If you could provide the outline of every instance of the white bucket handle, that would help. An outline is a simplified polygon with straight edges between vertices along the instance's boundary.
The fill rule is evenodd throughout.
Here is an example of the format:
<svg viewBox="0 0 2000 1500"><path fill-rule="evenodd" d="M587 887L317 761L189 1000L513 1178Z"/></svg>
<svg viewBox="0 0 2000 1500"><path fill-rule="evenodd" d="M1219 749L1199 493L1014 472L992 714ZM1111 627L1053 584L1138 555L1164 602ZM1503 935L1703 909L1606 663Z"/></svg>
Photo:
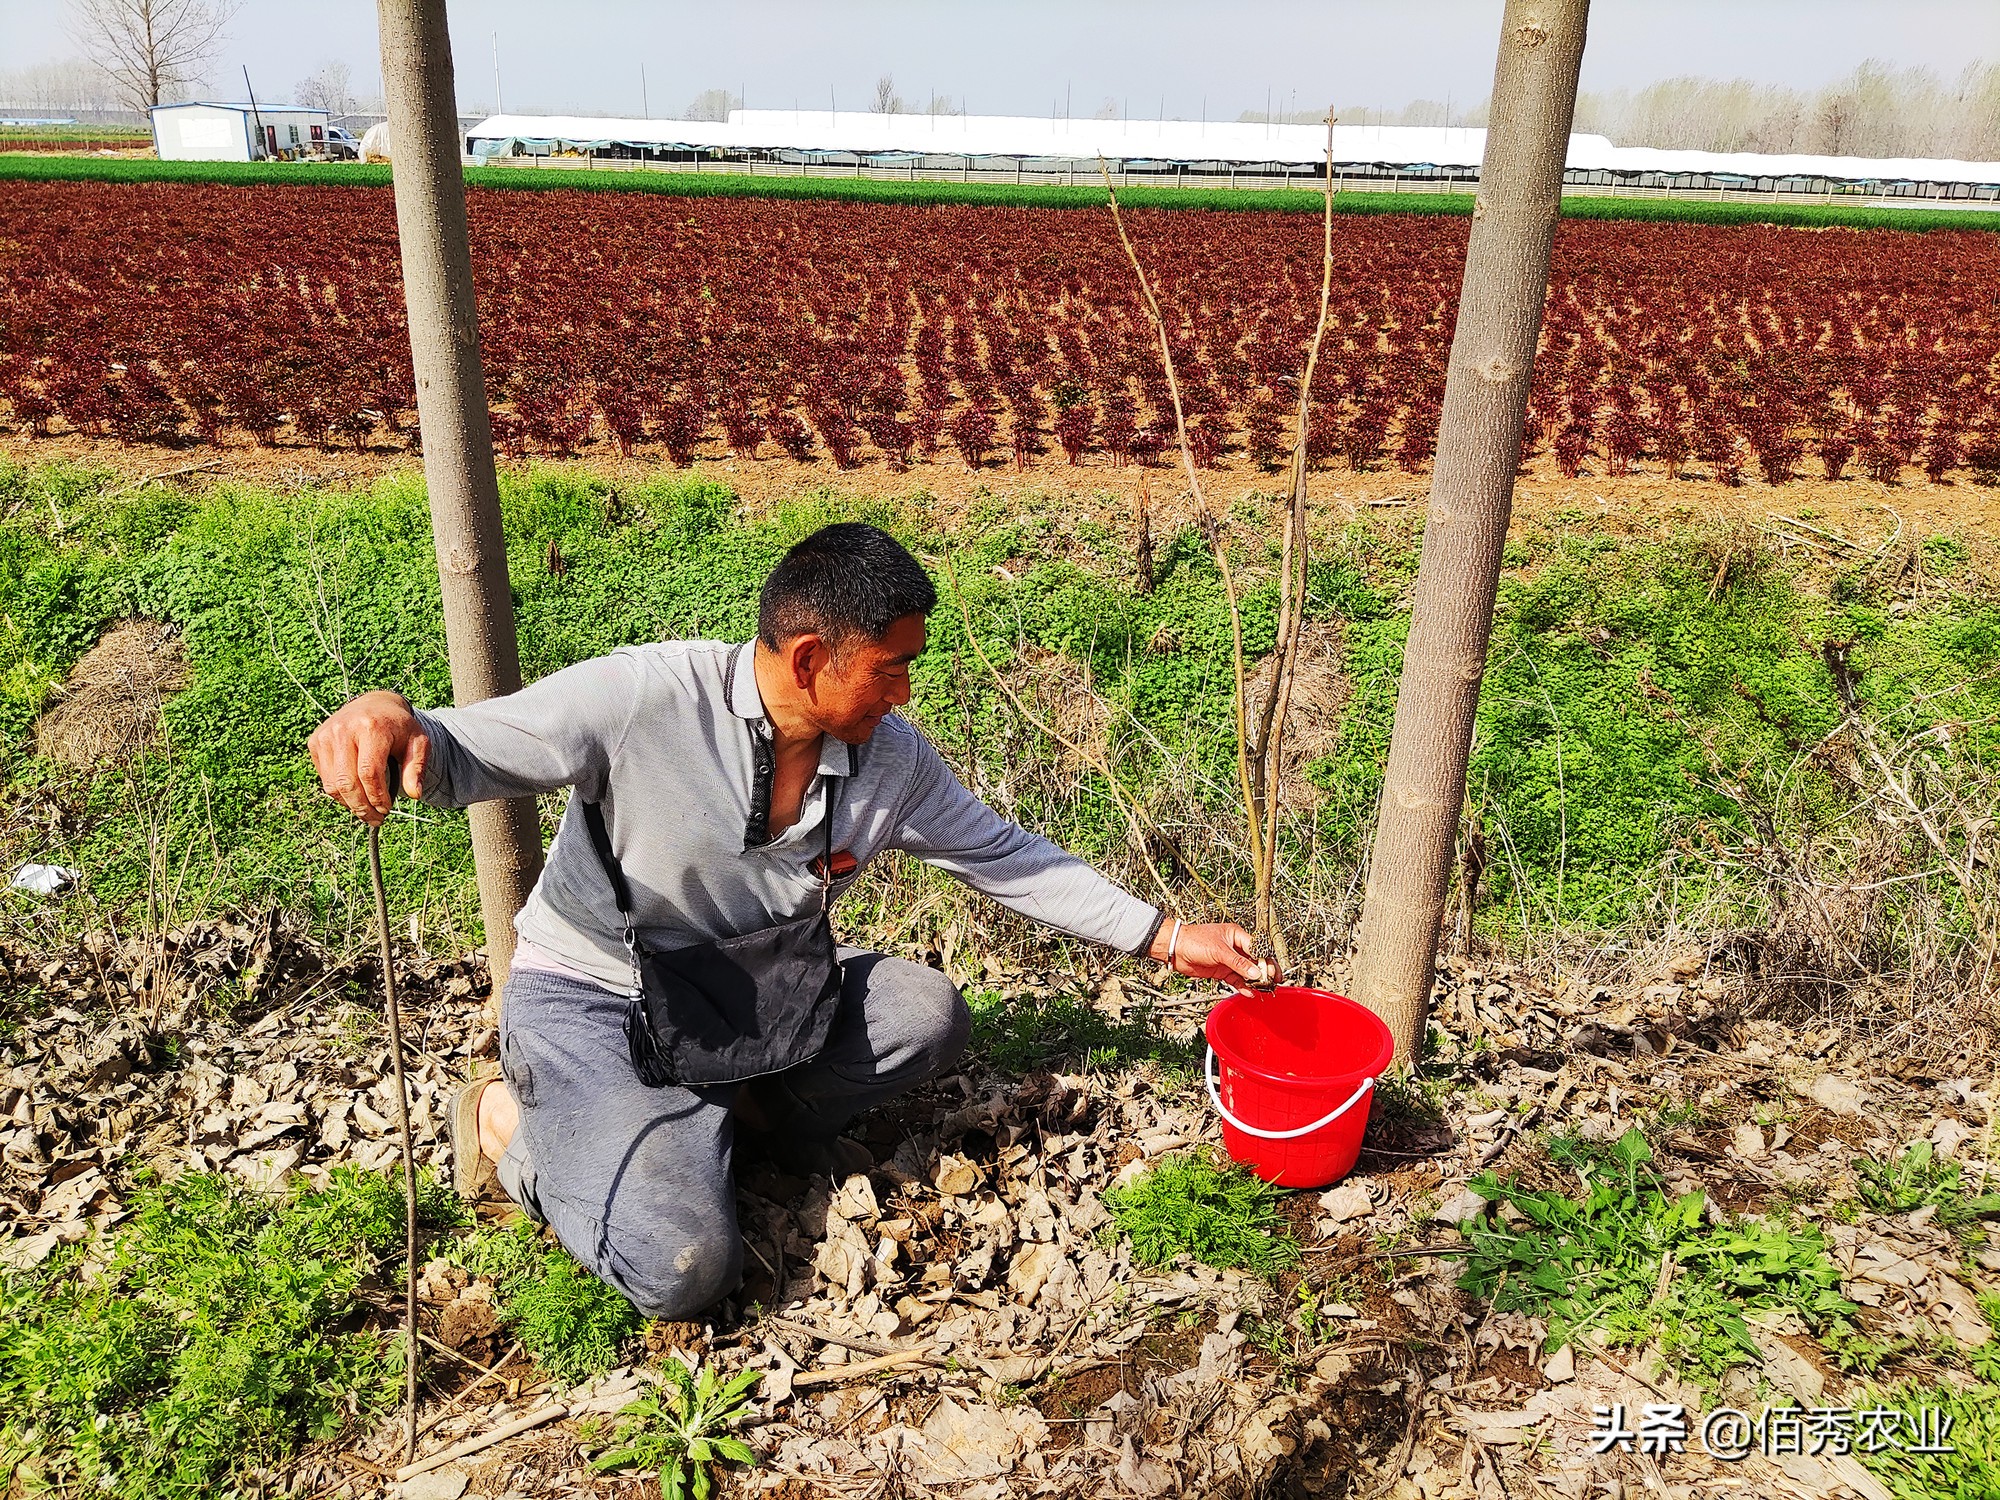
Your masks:
<svg viewBox="0 0 2000 1500"><path fill-rule="evenodd" d="M1373 1077L1364 1078L1349 1099L1322 1118L1306 1125L1286 1130L1267 1130L1250 1125L1237 1118L1221 1101L1215 1049L1207 1047L1204 1070L1210 1100L1222 1119L1244 1133L1257 1138L1271 1140L1290 1140L1310 1134L1337 1120L1369 1093L1376 1081Z"/></svg>

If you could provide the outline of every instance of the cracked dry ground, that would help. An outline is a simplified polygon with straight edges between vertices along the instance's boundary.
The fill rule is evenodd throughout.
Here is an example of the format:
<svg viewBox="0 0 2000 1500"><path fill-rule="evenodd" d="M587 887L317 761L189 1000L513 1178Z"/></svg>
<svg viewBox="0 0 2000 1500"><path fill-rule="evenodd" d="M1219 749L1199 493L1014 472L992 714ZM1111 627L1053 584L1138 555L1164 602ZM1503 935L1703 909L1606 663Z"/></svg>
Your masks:
<svg viewBox="0 0 2000 1500"><path fill-rule="evenodd" d="M1872 1331L1985 1342L1978 1271L2000 1272L2000 1248L1966 1251L1925 1213L1829 1212L1855 1196L1852 1160L1926 1137L1941 1156L1982 1161L1994 1129L1989 1088L1840 1035L1745 1018L1744 996L1693 960L1631 992L1544 987L1502 965L1449 964L1434 1009L1451 1057L1430 1111L1393 1092L1378 1103L1358 1172L1338 1189L1287 1199L1304 1266L1272 1283L1191 1264L1146 1271L1105 1230L1101 1191L1170 1152L1217 1139L1198 1081L1148 1062L1116 1071L1003 1076L972 1057L961 1072L858 1124L880 1165L837 1184L747 1168L740 1189L751 1279L707 1324L653 1325L621 1366L580 1390L556 1389L495 1326L490 1288L440 1259L424 1271L424 1321L445 1352L430 1356L423 1451L433 1452L561 1400L572 1414L398 1486L395 1418L317 1447L264 1478L265 1493L441 1496L653 1493L650 1482L587 1472L576 1419L619 1408L672 1350L766 1373L743 1430L761 1462L723 1477L725 1492L788 1496L1291 1495L1447 1497L1886 1494L1852 1459L1589 1453L1593 1406L1677 1399L1693 1411L1780 1394L1822 1406L1856 1393L1798 1326L1757 1326L1763 1358L1708 1393L1676 1382L1646 1350L1550 1352L1540 1320L1491 1308L1457 1288L1466 1179L1484 1167L1533 1168L1547 1130L1606 1140L1644 1123L1669 1187L1700 1190L1722 1211L1824 1217L1845 1292ZM392 1167L394 1109L371 968L334 960L271 921L192 925L151 946L92 939L64 956L0 951L0 987L50 999L6 1040L0 1086L0 1207L13 1231L0 1250L17 1267L117 1222L137 1170L221 1169L264 1185L345 1162ZM493 1013L474 965L412 961L405 978L419 1164L445 1173L448 1092L494 1045ZM1126 979L1095 986L1098 1007L1192 1040L1206 1001ZM1005 986L1028 996L1075 988L1064 975L1015 975ZM380 1327L396 1326L397 1285L376 1283Z"/></svg>

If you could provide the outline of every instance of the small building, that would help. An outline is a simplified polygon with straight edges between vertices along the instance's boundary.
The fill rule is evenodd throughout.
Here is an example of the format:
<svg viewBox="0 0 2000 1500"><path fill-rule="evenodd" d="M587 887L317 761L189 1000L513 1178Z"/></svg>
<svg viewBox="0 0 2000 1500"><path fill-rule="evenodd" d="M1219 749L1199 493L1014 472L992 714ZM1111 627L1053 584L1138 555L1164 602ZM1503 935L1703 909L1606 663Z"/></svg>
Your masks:
<svg viewBox="0 0 2000 1500"><path fill-rule="evenodd" d="M287 160L328 155L330 116L326 110L290 105L256 105L205 101L156 106L150 112L157 156L164 160L234 161Z"/></svg>

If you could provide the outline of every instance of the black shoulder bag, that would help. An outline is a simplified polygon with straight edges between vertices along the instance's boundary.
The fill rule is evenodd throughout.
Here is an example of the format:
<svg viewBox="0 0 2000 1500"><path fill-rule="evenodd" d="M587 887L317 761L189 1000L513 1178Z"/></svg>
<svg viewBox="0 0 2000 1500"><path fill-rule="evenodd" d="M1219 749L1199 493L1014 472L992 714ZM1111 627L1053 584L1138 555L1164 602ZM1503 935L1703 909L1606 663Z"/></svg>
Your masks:
<svg viewBox="0 0 2000 1500"><path fill-rule="evenodd" d="M623 937L634 975L624 1024L630 1056L640 1079L650 1087L730 1084L786 1070L817 1055L825 1045L836 1012L841 980L829 918L836 791L829 787L826 804L819 910L807 916L735 937L665 951L645 947L636 939L629 888L613 851L600 805L586 801L581 811L624 923Z"/></svg>

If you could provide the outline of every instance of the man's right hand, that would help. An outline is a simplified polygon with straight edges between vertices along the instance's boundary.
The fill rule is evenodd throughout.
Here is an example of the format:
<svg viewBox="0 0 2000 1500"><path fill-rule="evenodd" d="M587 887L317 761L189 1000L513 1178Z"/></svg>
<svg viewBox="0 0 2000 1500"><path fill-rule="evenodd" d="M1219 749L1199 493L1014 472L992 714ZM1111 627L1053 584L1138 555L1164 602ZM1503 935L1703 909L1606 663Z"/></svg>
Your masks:
<svg viewBox="0 0 2000 1500"><path fill-rule="evenodd" d="M392 758L400 767L403 792L414 799L420 795L430 745L407 699L394 691L380 690L358 696L330 716L309 737L308 748L325 793L370 826L382 824L391 810L395 795L388 783L387 768Z"/></svg>

